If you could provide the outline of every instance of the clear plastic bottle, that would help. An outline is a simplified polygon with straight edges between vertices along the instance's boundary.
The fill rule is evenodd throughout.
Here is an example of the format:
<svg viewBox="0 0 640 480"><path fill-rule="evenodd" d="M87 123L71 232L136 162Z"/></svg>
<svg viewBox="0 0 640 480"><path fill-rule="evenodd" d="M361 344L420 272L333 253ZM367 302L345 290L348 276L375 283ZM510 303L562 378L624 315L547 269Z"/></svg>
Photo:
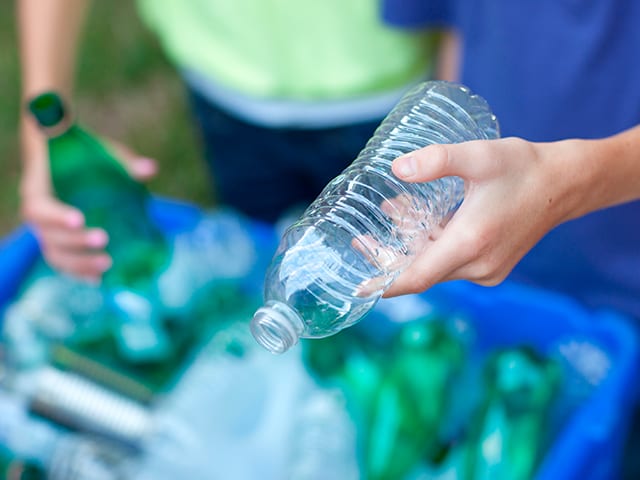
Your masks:
<svg viewBox="0 0 640 480"><path fill-rule="evenodd" d="M369 311L400 272L435 238L463 199L464 183L459 177L446 177L431 182L410 184L400 181L391 172L391 163L398 156L431 144L456 143L479 139L493 139L499 136L497 120L484 100L462 85L438 81L422 83L406 94L385 119L353 163L328 184L299 220L287 229L269 268L265 280L265 305L256 312L251 324L252 333L259 343L274 353L283 353L302 337L313 338L325 337L353 324Z"/></svg>

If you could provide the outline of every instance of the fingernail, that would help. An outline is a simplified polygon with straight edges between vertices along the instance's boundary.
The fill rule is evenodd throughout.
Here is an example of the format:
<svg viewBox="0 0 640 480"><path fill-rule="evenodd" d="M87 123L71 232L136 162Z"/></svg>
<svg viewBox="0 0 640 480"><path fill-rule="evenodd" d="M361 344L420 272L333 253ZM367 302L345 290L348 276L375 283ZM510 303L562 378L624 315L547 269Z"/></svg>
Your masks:
<svg viewBox="0 0 640 480"><path fill-rule="evenodd" d="M410 177L416 174L416 166L415 159L411 156L406 156L396 159L393 163L393 170L398 176L403 177Z"/></svg>
<svg viewBox="0 0 640 480"><path fill-rule="evenodd" d="M68 227L74 228L77 228L82 226L84 222L84 219L82 214L78 212L71 212L67 214L66 213L65 222Z"/></svg>
<svg viewBox="0 0 640 480"><path fill-rule="evenodd" d="M87 246L94 248L100 248L105 246L108 242L108 237L106 233L102 230L93 230L88 233L86 238Z"/></svg>
<svg viewBox="0 0 640 480"><path fill-rule="evenodd" d="M133 163L133 167L135 171L138 175L148 175L153 174L156 170L156 163L153 159L146 157L137 157Z"/></svg>

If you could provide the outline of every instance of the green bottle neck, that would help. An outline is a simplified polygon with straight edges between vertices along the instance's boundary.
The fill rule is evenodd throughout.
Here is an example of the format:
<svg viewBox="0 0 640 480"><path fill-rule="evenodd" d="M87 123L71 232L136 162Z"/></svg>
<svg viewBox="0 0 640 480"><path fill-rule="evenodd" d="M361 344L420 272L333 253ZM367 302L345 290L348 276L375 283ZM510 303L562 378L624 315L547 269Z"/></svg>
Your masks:
<svg viewBox="0 0 640 480"><path fill-rule="evenodd" d="M49 139L53 139L61 137L71 131L74 126L74 122L69 118L65 116L61 121L54 125L50 126L45 126L39 125L40 131Z"/></svg>

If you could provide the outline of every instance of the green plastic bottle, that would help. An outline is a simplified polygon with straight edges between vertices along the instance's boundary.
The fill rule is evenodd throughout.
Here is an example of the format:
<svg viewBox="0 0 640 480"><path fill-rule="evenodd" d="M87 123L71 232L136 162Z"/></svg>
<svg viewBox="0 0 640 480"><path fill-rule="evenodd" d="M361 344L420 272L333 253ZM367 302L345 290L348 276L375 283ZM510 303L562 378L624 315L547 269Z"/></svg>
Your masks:
<svg viewBox="0 0 640 480"><path fill-rule="evenodd" d="M466 445L466 461L461 466L465 473L458 478L467 480L527 480L532 479L544 452L547 430L549 426L547 420L550 408L560 385L560 371L557 365L527 347L510 349L497 352L490 358L486 371L486 381L487 393Z"/></svg>
<svg viewBox="0 0 640 480"><path fill-rule="evenodd" d="M304 362L311 374L320 385L330 388L338 388L345 393L350 414L359 427L359 437L365 436L373 411L375 397L386 370L386 351L373 346L354 329L348 329L337 334L326 338L302 341Z"/></svg>
<svg viewBox="0 0 640 480"><path fill-rule="evenodd" d="M343 388L350 405L350 413L358 426L359 445L363 478L370 480L393 480L405 478L422 461L429 461L440 455L444 446L440 435L454 381L462 368L465 356L465 345L449 328L446 322L437 317L430 316L417 319L402 326L388 344L382 345L376 344L357 334L355 329L346 330L327 338L303 341L305 363L319 383Z"/></svg>
<svg viewBox="0 0 640 480"><path fill-rule="evenodd" d="M365 456L367 478L373 480L388 480L404 478L421 460L431 460L439 454L443 446L439 436L454 378L461 368L464 360L464 346L448 329L444 322L433 320L415 320L403 327L395 344L388 371L377 395L375 411L371 423Z"/></svg>
<svg viewBox="0 0 640 480"><path fill-rule="evenodd" d="M114 308L114 333L120 352L127 358L134 361L147 361L165 357L170 351L170 342L161 325L162 321L157 302L157 274L168 264L170 257L170 246L147 213L149 194L146 188L130 176L122 164L102 141L69 119L59 94L48 92L31 99L28 106L48 139L51 180L56 196L62 201L78 208L84 213L87 227L100 227L109 234L109 242L106 249L113 259L113 266L104 274L103 284L110 294Z"/></svg>

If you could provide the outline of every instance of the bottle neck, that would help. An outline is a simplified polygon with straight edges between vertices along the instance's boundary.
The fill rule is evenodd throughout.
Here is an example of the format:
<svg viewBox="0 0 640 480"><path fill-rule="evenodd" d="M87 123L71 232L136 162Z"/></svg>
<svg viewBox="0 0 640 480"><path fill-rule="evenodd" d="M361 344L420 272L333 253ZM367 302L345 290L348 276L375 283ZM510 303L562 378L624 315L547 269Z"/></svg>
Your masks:
<svg viewBox="0 0 640 480"><path fill-rule="evenodd" d="M65 116L61 121L54 125L50 126L45 126L39 125L40 131L48 138L56 138L61 136L68 132L73 127L73 120L69 117Z"/></svg>
<svg viewBox="0 0 640 480"><path fill-rule="evenodd" d="M288 350L296 344L304 331L304 324L302 319L296 311L284 303L275 301L269 301L266 305L258 309L254 315L251 324L251 330L252 334L258 343L271 352L275 354L281 354Z"/></svg>

